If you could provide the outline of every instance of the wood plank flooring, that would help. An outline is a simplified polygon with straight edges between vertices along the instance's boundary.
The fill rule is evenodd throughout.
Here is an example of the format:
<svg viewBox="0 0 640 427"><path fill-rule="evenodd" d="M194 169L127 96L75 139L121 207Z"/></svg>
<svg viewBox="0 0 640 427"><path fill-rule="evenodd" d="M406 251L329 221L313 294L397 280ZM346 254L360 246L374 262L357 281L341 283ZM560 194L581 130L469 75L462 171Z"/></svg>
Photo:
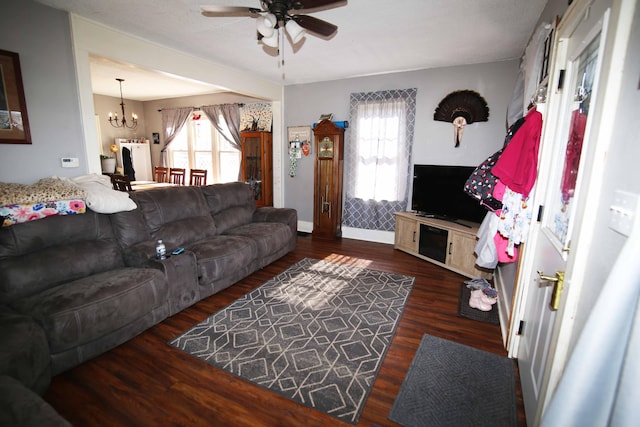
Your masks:
<svg viewBox="0 0 640 427"><path fill-rule="evenodd" d="M416 280L396 333L359 420L358 426L399 426L387 417L423 335L427 333L497 354L507 356L502 344L499 327L457 316L459 288L465 278L395 249L390 245L347 239L325 241L299 235L295 251L228 288L171 317L124 344L53 379L52 384L44 397L57 411L75 426L252 426L351 426L317 411L307 408L215 368L165 343L305 257L315 258L415 276ZM518 382L518 398L519 426L526 426L520 387Z"/></svg>

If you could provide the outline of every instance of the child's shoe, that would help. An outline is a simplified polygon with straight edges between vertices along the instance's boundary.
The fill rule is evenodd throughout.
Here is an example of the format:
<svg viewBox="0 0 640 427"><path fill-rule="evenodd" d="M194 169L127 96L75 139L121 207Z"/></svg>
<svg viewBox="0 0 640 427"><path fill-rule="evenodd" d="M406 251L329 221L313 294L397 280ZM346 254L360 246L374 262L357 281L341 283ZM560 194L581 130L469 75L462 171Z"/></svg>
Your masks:
<svg viewBox="0 0 640 427"><path fill-rule="evenodd" d="M490 311L493 305L485 303L482 299L483 294L481 289L471 291L471 295L469 301L469 306L476 309L483 311Z"/></svg>

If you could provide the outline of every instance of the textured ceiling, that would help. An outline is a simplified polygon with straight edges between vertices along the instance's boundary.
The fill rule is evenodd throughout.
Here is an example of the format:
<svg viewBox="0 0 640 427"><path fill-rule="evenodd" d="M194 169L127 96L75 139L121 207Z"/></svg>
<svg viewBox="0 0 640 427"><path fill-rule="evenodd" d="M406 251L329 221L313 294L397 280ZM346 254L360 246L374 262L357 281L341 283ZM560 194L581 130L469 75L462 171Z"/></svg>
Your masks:
<svg viewBox="0 0 640 427"><path fill-rule="evenodd" d="M248 6L260 7L260 0L35 0L40 3L72 13L148 40L258 75L273 82L285 85L315 82L402 71L507 60L520 57L547 0L347 0L344 6L316 12L311 15L338 25L338 32L329 40L309 34L295 47L286 39L284 51L284 67L276 49L263 47L256 39L256 19L249 17L206 18L200 12L200 5ZM106 75L99 72L100 64L118 66L111 61L100 60L92 63L92 73ZM127 77L111 75L104 84L114 86L119 95L115 77ZM125 97L133 99L126 81ZM94 80L94 87L101 86Z"/></svg>

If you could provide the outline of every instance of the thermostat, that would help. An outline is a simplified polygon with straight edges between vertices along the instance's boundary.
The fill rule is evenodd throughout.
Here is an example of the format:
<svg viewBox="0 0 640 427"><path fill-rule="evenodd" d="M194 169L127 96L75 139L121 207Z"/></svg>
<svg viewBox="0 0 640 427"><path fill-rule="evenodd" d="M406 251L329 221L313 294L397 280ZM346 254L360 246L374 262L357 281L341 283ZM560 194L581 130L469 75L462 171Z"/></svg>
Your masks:
<svg viewBox="0 0 640 427"><path fill-rule="evenodd" d="M61 158L61 164L63 168L70 168L79 167L79 159L77 158Z"/></svg>

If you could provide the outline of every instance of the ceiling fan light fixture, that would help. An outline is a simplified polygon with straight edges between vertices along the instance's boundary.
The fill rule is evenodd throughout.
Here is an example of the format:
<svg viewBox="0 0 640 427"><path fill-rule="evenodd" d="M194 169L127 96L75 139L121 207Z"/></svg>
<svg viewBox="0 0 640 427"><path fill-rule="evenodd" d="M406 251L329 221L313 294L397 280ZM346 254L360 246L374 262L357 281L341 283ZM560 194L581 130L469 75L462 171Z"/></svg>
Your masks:
<svg viewBox="0 0 640 427"><path fill-rule="evenodd" d="M277 24L277 18L271 13L267 13L262 15L258 18L256 23L258 32L265 37L271 37L273 34L275 25Z"/></svg>
<svg viewBox="0 0 640 427"><path fill-rule="evenodd" d="M275 29L272 34L268 37L264 37L261 39L262 43L270 47L277 48L278 46L278 35L279 33L278 29Z"/></svg>
<svg viewBox="0 0 640 427"><path fill-rule="evenodd" d="M306 32L298 23L290 19L285 26L287 32L291 38L292 44L296 44L302 40L305 36Z"/></svg>

